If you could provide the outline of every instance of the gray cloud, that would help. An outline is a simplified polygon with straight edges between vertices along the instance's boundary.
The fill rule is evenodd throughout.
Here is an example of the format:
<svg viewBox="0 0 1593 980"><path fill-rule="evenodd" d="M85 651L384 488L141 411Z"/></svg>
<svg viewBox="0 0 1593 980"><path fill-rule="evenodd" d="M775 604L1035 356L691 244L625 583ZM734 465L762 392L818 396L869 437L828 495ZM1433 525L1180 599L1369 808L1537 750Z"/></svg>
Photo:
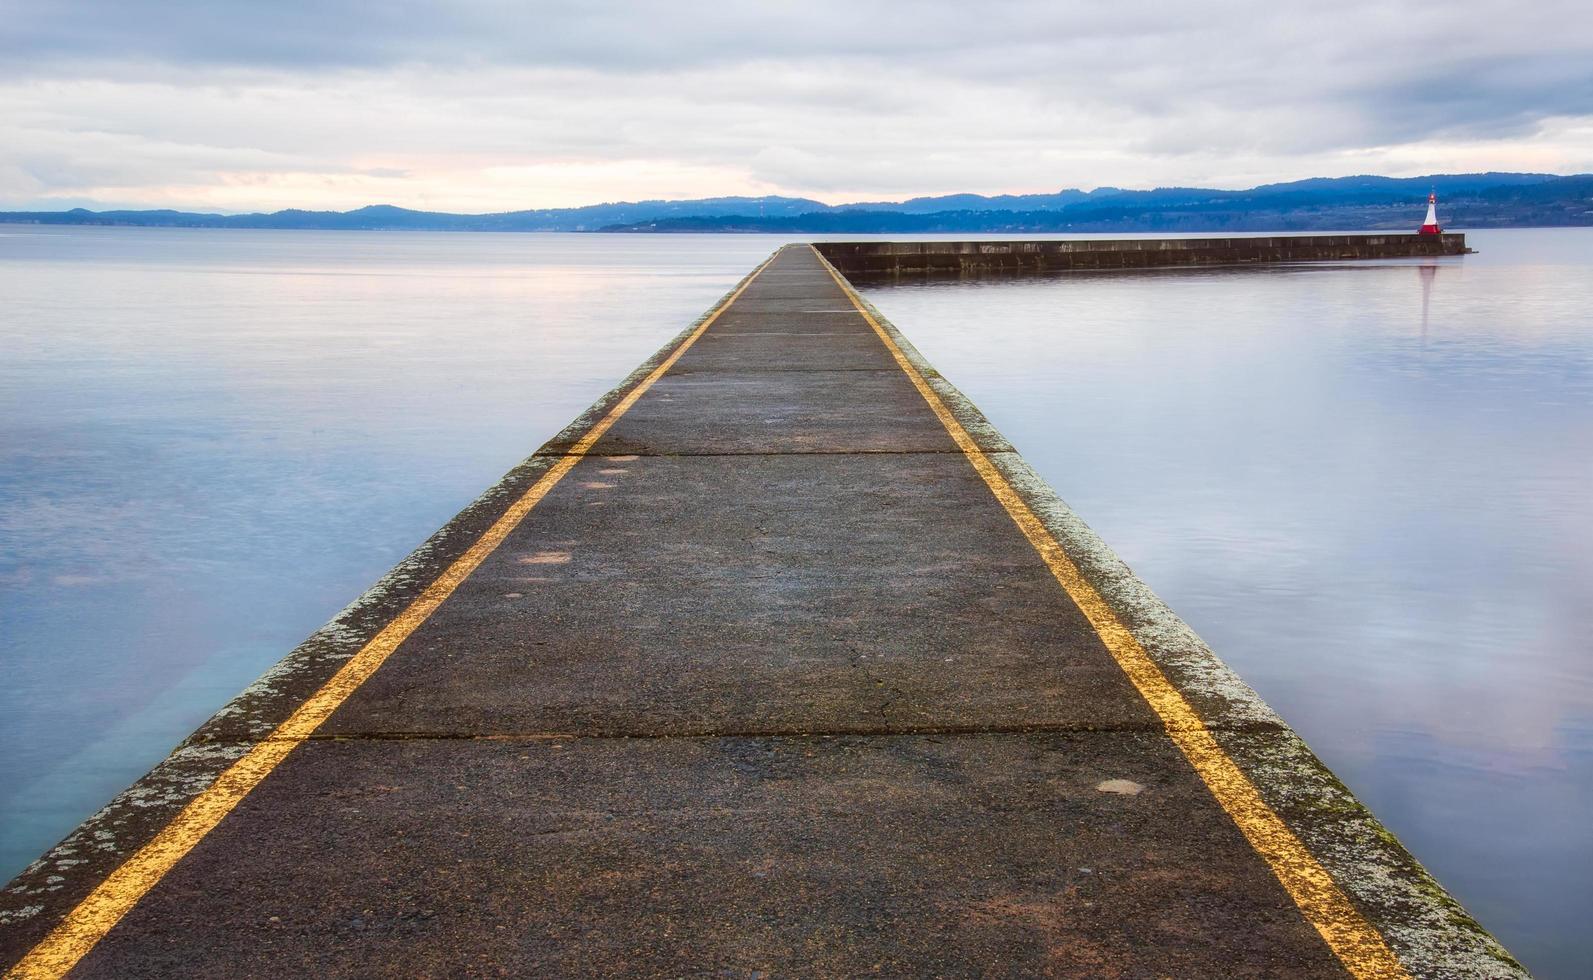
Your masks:
<svg viewBox="0 0 1593 980"><path fill-rule="evenodd" d="M284 203L300 192L330 203L475 201L464 185L515 196L496 207L575 202L573 197L779 190L845 196L1164 183L1242 183L1334 172L1504 168L1593 169L1593 15L1584 3L1415 2L1291 5L1245 0L1209 4L865 2L784 4L596 3L577 4L360 2L197 3L0 0L0 203L68 196L176 202L185 195L227 207ZM583 173L606 180L612 192L589 188Z"/></svg>
<svg viewBox="0 0 1593 980"><path fill-rule="evenodd" d="M272 4L195 0L138 3L112 0L65 0L54 3L13 3L0 34L0 50L25 61L89 58L261 67L369 67L411 63L598 67L610 70L672 68L771 59L845 56L865 58L950 58L996 52L1046 39L1115 39L1196 28L1206 17L1191 10L1038 2L994 2L975 10L959 3L816 2L797 4L731 4L605 0L573 4L495 2L419 3L412 0L281 0Z"/></svg>

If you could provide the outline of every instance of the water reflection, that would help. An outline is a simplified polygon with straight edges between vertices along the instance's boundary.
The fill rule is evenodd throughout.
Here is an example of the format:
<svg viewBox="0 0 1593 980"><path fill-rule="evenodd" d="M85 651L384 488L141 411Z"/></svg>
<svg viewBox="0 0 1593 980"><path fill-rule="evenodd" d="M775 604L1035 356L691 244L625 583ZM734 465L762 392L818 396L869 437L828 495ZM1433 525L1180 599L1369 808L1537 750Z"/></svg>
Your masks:
<svg viewBox="0 0 1593 980"><path fill-rule="evenodd" d="M1427 344L1431 295L1433 286L1438 274L1439 266L1436 261L1425 261L1416 266L1421 286L1422 296L1421 333L1422 346L1424 350Z"/></svg>
<svg viewBox="0 0 1593 980"><path fill-rule="evenodd" d="M1277 708L1449 887L1541 976L1586 977L1593 943L1584 926L1593 894L1593 688L1593 511L1586 505L1593 480L1593 231L1480 233L1481 254L1434 261L1052 276L1044 280L876 285L868 294L951 380L966 391L1076 509Z"/></svg>

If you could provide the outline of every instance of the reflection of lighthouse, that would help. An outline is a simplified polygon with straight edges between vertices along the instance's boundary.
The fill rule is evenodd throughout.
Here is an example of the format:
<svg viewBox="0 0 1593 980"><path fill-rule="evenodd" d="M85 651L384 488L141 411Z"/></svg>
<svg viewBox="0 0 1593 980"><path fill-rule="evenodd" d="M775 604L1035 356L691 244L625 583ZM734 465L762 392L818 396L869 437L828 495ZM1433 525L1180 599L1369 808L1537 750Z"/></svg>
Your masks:
<svg viewBox="0 0 1593 980"><path fill-rule="evenodd" d="M1430 300L1432 288L1440 267L1436 262L1427 262L1417 266L1418 274L1422 289L1421 344L1424 350L1427 344Z"/></svg>
<svg viewBox="0 0 1593 980"><path fill-rule="evenodd" d="M1437 235L1442 233L1436 217L1436 195L1433 191L1429 196L1428 207L1425 220L1418 232L1422 235Z"/></svg>

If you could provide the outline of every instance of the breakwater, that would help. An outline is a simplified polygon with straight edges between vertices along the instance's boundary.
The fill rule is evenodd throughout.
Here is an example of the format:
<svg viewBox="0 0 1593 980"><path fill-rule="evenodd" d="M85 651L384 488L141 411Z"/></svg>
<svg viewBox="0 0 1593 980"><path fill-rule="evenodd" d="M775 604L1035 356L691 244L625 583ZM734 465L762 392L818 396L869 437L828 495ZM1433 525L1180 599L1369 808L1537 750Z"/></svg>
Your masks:
<svg viewBox="0 0 1593 980"><path fill-rule="evenodd" d="M999 433L811 248L791 245L459 516L391 575L203 727L166 762L18 878L0 897L0 958L24 976L309 975L1026 974L1512 976L1520 971L1257 698L1064 506Z"/></svg>
<svg viewBox="0 0 1593 980"><path fill-rule="evenodd" d="M980 274L1059 271L1079 269L1122 269L1459 255L1467 252L1464 233L1445 233L1437 236L1412 234L1364 234L1210 238L1178 238L985 241L825 242L814 247L846 276Z"/></svg>

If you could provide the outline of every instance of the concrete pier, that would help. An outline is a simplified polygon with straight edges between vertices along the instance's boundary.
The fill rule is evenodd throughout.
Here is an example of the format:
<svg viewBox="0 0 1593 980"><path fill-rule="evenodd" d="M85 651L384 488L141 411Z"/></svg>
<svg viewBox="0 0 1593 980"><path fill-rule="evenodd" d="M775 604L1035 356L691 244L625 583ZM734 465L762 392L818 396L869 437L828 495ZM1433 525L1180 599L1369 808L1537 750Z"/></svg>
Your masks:
<svg viewBox="0 0 1593 980"><path fill-rule="evenodd" d="M1225 238L1164 238L991 241L829 242L815 246L844 276L971 275L1101 269L1124 269L1443 256L1463 254L1468 251L1462 232L1436 235L1404 234L1351 234L1231 237Z"/></svg>
<svg viewBox="0 0 1593 980"><path fill-rule="evenodd" d="M1006 441L808 246L788 246L591 409L0 895L0 962L26 977L714 975L1484 977L1520 975L1518 968L1252 693L1045 487Z"/></svg>

